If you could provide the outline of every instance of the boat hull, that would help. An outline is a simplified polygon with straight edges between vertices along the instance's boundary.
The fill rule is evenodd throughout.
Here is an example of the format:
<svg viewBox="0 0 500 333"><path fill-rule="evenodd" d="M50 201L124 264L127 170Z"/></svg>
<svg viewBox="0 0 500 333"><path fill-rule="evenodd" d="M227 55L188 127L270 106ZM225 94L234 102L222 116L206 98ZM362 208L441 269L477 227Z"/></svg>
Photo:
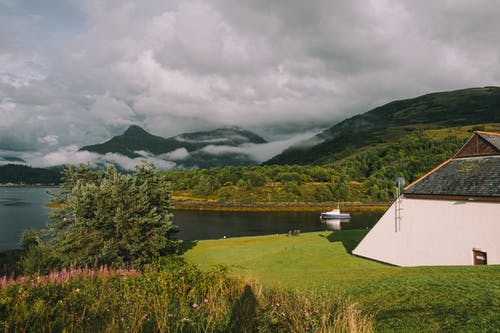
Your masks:
<svg viewBox="0 0 500 333"><path fill-rule="evenodd" d="M334 213L336 214L330 213L321 213L321 218L324 219L350 219L351 217L349 213Z"/></svg>

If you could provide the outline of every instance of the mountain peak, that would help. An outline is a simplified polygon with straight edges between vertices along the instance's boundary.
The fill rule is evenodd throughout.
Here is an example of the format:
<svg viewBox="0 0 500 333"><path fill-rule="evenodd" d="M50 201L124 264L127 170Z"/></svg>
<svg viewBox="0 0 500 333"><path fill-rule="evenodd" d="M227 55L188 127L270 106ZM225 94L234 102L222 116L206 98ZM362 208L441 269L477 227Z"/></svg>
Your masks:
<svg viewBox="0 0 500 333"><path fill-rule="evenodd" d="M127 130L122 134L125 136L135 136L147 134L150 134L141 127L137 125L130 125Z"/></svg>

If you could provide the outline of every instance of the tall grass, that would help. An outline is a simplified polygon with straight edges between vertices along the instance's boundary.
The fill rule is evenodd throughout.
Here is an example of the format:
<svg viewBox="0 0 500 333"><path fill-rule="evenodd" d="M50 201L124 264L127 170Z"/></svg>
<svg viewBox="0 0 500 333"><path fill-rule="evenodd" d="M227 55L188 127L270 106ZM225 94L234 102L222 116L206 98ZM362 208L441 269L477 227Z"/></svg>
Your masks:
<svg viewBox="0 0 500 333"><path fill-rule="evenodd" d="M108 265L104 265L97 268L87 268L89 267L78 268L72 267L68 268L63 268L60 270L52 270L49 274L45 275L36 274L31 276L14 276L14 274L1 276L0 279L0 287L6 287L10 285L18 285L27 284L34 285L34 284L61 283L74 279L97 278L105 279L110 276L124 276L128 275L133 276L141 275L141 272L135 269L111 269Z"/></svg>
<svg viewBox="0 0 500 333"><path fill-rule="evenodd" d="M230 278L224 267L218 267L206 272L201 272L193 266L182 264L170 264L166 266L151 268L142 273L132 270L117 271L104 268L97 270L67 270L43 276L20 277L16 279L3 278L0 288L0 332L195 332L370 332L372 327L372 320L357 310L356 306L326 293L319 295L298 294L276 289L266 290L242 279Z"/></svg>
<svg viewBox="0 0 500 333"><path fill-rule="evenodd" d="M271 332L370 332L373 330L372 317L362 314L355 303L349 303L338 296L334 296L330 293L326 291L316 291L309 293L286 292L278 289L272 289L262 295L261 299L262 313L260 331Z"/></svg>

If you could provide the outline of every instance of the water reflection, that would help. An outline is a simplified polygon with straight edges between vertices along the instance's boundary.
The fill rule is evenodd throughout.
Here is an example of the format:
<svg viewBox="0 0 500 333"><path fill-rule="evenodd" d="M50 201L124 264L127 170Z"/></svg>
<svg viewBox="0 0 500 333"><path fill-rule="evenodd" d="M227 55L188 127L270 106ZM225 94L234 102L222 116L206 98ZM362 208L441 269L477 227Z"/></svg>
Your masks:
<svg viewBox="0 0 500 333"><path fill-rule="evenodd" d="M322 219L322 222L326 225L326 229L329 230L342 230L342 224L350 222L350 219Z"/></svg>
<svg viewBox="0 0 500 333"><path fill-rule="evenodd" d="M3 198L0 198L0 205L3 206L17 206L28 205L30 204L26 202L19 198L7 197Z"/></svg>
<svg viewBox="0 0 500 333"><path fill-rule="evenodd" d="M10 201L12 202L7 202L1 203L2 206L11 207L16 207L29 206L30 204L30 203L22 201Z"/></svg>

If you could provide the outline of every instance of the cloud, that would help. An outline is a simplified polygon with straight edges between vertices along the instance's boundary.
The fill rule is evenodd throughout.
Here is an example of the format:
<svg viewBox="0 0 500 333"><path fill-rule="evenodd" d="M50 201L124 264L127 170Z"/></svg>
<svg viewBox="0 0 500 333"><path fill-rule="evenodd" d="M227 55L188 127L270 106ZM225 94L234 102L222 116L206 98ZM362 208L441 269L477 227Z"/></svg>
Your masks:
<svg viewBox="0 0 500 333"><path fill-rule="evenodd" d="M4 150L0 149L0 165L11 164L26 164L26 161L19 157L18 154L8 150Z"/></svg>
<svg viewBox="0 0 500 333"><path fill-rule="evenodd" d="M49 146L54 146L58 144L58 136L56 135L47 135L43 137L38 139L39 142L45 144L46 144Z"/></svg>
<svg viewBox="0 0 500 333"><path fill-rule="evenodd" d="M39 154L35 154L29 158L30 164L37 167L44 167L57 165L61 165L83 163L94 161L99 159L98 155L93 153L85 151L78 151L78 146L64 146L66 147L61 147L56 151L48 153L43 155Z"/></svg>
<svg viewBox="0 0 500 333"><path fill-rule="evenodd" d="M179 148L171 152L157 156L163 159L176 161L181 160L183 160L189 157L190 155L186 148Z"/></svg>
<svg viewBox="0 0 500 333"><path fill-rule="evenodd" d="M257 162L261 163L270 159L280 153L287 148L298 143L311 138L318 133L314 132L307 132L309 133L304 133L285 139L262 144L244 144L238 147L218 145L209 145L201 149L201 151L211 154L218 155L228 153L235 153L247 155Z"/></svg>
<svg viewBox="0 0 500 333"><path fill-rule="evenodd" d="M85 151L78 151L78 146L64 146L66 147L61 147L56 151L44 155L36 154L27 154L26 159L30 165L37 167L47 167L57 165L62 165L82 163L90 163L97 166L101 165L112 164L118 165L126 170L134 170L137 165L141 165L145 159L144 157L132 158L127 157L120 154L112 153L101 154ZM161 170L169 170L176 167L176 163L158 158L150 155L147 159L154 164Z"/></svg>
<svg viewBox="0 0 500 333"><path fill-rule="evenodd" d="M395 99L410 98L424 93L475 86L498 85L500 81L500 47L498 43L500 7L487 0L424 2L386 0L364 3L352 1L263 1L243 0L113 1L87 0L78 2L59 0L43 7L35 2L0 1L0 148L16 151L35 151L46 154L71 145L82 146L106 140L122 132L130 124L138 124L166 138L184 132L236 125L264 134L272 141L331 126L338 121Z"/></svg>

